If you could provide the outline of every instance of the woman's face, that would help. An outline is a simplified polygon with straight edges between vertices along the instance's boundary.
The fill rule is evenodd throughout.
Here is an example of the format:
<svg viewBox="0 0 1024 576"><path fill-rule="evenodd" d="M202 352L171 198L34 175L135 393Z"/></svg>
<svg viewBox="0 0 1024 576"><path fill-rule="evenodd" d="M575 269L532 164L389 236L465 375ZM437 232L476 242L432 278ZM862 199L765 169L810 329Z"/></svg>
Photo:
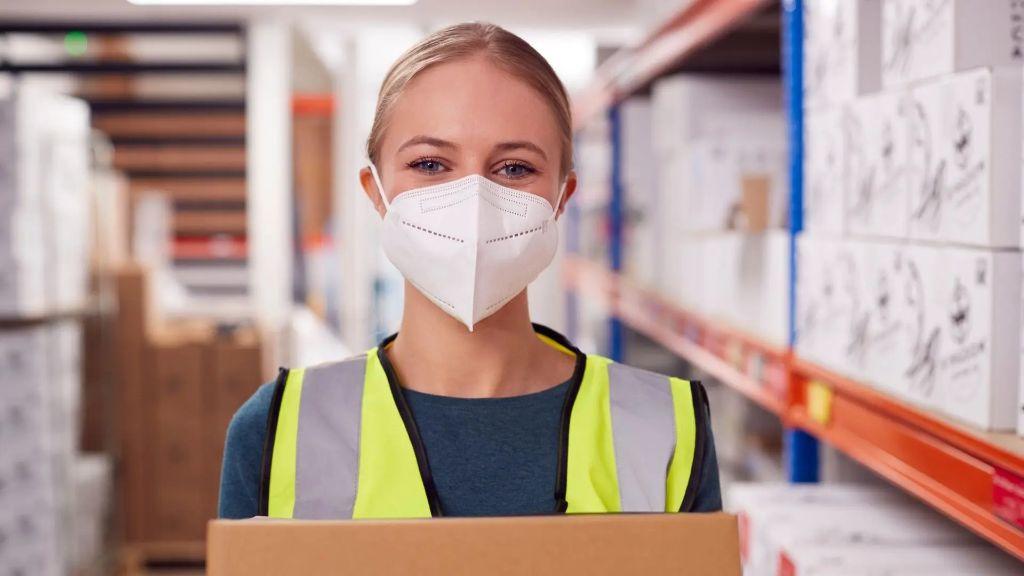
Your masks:
<svg viewBox="0 0 1024 576"><path fill-rule="evenodd" d="M377 166L389 202L401 192L454 180L473 174L479 174L501 185L541 196L554 205L561 185L560 174L561 143L554 114L541 95L521 80L496 66L482 55L432 67L418 74L406 87L392 108L390 121L381 141ZM386 212L368 168L360 173L363 188L382 216ZM562 204L575 190L575 175L569 173Z"/></svg>

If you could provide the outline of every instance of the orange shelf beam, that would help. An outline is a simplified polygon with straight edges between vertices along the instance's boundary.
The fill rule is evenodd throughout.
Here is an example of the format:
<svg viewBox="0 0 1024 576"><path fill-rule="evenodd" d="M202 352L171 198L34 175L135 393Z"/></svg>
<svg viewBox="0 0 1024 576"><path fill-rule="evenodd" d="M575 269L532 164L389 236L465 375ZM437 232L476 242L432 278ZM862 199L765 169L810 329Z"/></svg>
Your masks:
<svg viewBox="0 0 1024 576"><path fill-rule="evenodd" d="M1024 561L1024 526L999 517L995 482L1017 481L1024 495L1024 439L1010 434L994 434L977 431L795 357L785 348L780 348L739 330L674 305L652 290L642 288L601 265L576 257L566 258L565 288L604 305L610 314L778 416L786 425L800 428L831 445L1018 558ZM1024 512L1024 496L1009 505Z"/></svg>
<svg viewBox="0 0 1024 576"><path fill-rule="evenodd" d="M737 330L721 327L671 304L652 290L641 288L607 269L579 258L570 257L566 259L565 276L567 287L604 304L611 313L661 345L684 358L714 378L725 383L769 411L781 417L785 414L788 387L784 368L787 355L785 350Z"/></svg>

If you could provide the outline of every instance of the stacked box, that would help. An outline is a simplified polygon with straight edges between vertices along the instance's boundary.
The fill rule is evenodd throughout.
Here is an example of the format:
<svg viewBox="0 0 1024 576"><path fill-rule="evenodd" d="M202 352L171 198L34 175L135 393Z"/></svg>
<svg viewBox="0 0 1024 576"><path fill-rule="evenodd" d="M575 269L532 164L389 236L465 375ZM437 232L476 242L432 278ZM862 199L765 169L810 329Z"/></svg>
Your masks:
<svg viewBox="0 0 1024 576"><path fill-rule="evenodd" d="M813 108L843 102L878 89L881 83L881 0L818 0L804 3L804 105Z"/></svg>
<svg viewBox="0 0 1024 576"><path fill-rule="evenodd" d="M644 118L644 103L627 101L621 109L624 179L627 189L627 223L638 217L656 230L649 237L639 230L627 238L628 272L644 282L648 277L638 272L653 263L653 285L673 301L704 316L727 323L783 346L788 332L787 296L777 285L788 260L788 237L782 231L788 221L788 155L779 79L728 78L698 74L681 74L657 80L652 87L649 119ZM636 187L635 167L645 167L653 159L654 210L641 209L630 196L630 186ZM636 143L629 123L638 121L650 127L652 154L644 154L649 142ZM650 241L656 248L653 262L636 257ZM646 207L647 193L632 193Z"/></svg>
<svg viewBox="0 0 1024 576"><path fill-rule="evenodd" d="M909 129L907 119L909 103L905 92L897 91L866 96L851 104L844 125L846 146L849 151L846 174L845 220L850 235L883 238L906 238L909 206L907 172L907 161L909 149Z"/></svg>
<svg viewBox="0 0 1024 576"><path fill-rule="evenodd" d="M844 115L841 108L806 112L805 120L804 195L803 209L804 230L825 235L841 235L844 229L844 215L846 172L847 167L845 139Z"/></svg>
<svg viewBox="0 0 1024 576"><path fill-rule="evenodd" d="M911 209L910 234L912 238L995 248L1017 248L1020 242L1021 136L1021 76L1019 70L980 69L959 74L947 80L926 83L911 90L910 119L911 144L909 158Z"/></svg>
<svg viewBox="0 0 1024 576"><path fill-rule="evenodd" d="M938 288L943 328L939 350L939 386L944 392L943 407L946 413L981 428L992 430L1013 430L1017 420L1017 383L1020 361L1020 311L1021 259L1017 253L957 248L944 249L943 270Z"/></svg>
<svg viewBox="0 0 1024 576"><path fill-rule="evenodd" d="M1024 16L1024 3L1001 0L884 0L880 3L826 0L806 4L805 79L804 231L797 260L796 354L909 401L986 430L1024 429L1021 327L1022 163L1022 81L1020 68L1024 39L1018 32ZM881 55L867 52L881 29ZM880 28L863 24L880 17ZM871 83L879 72L882 83Z"/></svg>
<svg viewBox="0 0 1024 576"><path fill-rule="evenodd" d="M726 509L736 513L739 519L741 559L745 576L799 575L930 574L1017 574L1020 565L1008 555L974 536L958 525L891 488L843 484L782 485L733 484L726 495Z"/></svg>
<svg viewBox="0 0 1024 576"><path fill-rule="evenodd" d="M882 79L885 86L902 85L913 81L950 74L981 66L996 66L1020 64L1024 40L1018 33L1019 23L1024 14L1024 8L1017 2L1006 0L884 0L881 28L882 40Z"/></svg>

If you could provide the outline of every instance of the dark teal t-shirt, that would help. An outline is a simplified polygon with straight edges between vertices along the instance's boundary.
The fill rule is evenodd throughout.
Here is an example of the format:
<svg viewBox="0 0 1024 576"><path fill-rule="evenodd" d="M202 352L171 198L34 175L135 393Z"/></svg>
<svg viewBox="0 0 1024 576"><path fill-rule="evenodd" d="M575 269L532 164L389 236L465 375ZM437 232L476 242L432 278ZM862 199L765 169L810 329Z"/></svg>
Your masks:
<svg viewBox="0 0 1024 576"><path fill-rule="evenodd" d="M550 513L555 510L554 490L556 477L561 412L569 381L547 390L517 397L468 399L434 395L403 389L423 442L442 509L447 516L495 516ZM235 414L228 429L221 478L219 513L221 518L247 518L257 515L264 443L274 384L262 386ZM722 508L717 461L710 426L704 436L706 442L698 489L693 510L701 512L717 511Z"/></svg>

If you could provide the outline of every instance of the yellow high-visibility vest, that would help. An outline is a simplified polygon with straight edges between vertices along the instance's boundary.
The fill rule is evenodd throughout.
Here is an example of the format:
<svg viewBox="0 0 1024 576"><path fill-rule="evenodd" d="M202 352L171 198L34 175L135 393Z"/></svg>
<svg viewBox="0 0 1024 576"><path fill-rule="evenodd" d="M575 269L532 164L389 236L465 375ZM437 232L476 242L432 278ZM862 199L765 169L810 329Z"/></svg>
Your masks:
<svg viewBox="0 0 1024 576"><path fill-rule="evenodd" d="M281 518L328 519L363 518L411 518L443 515L419 433L384 350L394 339L392 335L376 348L353 358L304 369L282 370L273 395L261 485L260 514ZM689 511L696 494L706 430L706 396L701 384L622 365L599 356L583 354L561 335L545 327L533 325L539 338L577 361L562 415L554 512L580 513Z"/></svg>

